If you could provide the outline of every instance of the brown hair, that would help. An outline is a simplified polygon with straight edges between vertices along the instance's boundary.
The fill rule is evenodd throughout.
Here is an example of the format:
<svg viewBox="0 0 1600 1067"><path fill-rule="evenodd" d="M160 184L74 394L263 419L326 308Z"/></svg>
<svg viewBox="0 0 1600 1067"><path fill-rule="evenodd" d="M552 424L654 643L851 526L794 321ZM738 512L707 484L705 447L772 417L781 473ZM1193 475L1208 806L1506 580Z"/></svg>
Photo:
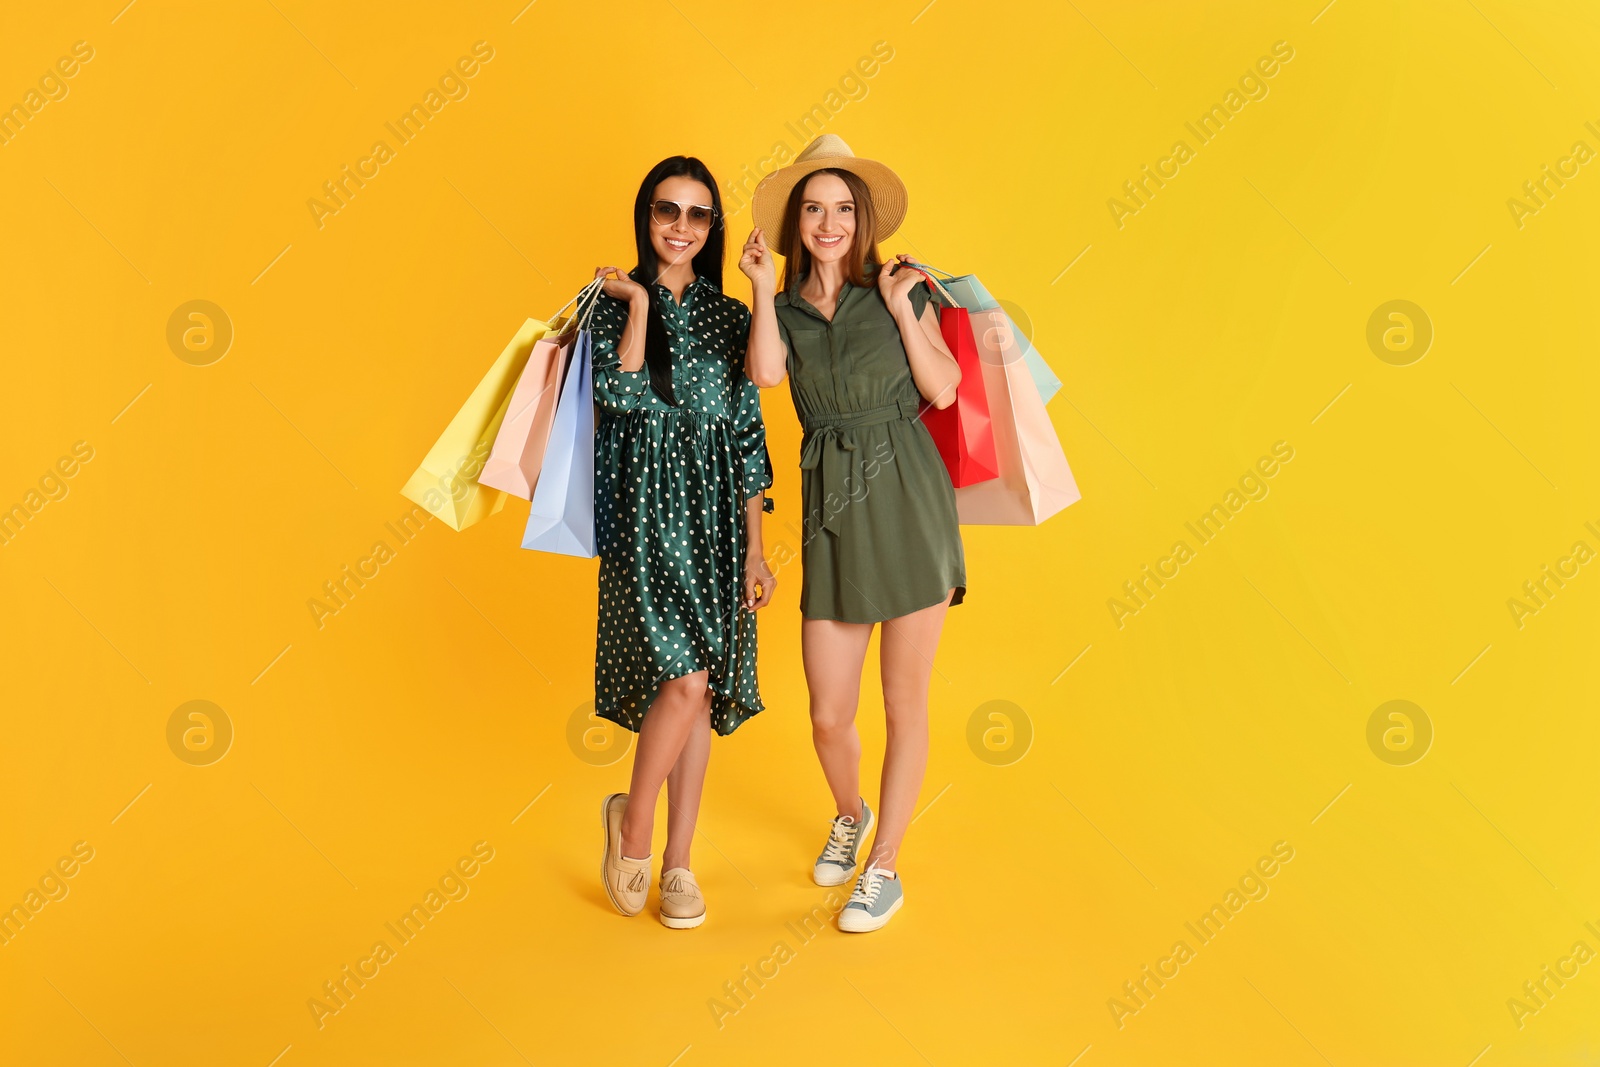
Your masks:
<svg viewBox="0 0 1600 1067"><path fill-rule="evenodd" d="M855 233L844 265L846 280L858 285L869 286L875 284L875 275L883 266L875 241L875 210L870 189L862 179L850 171L836 168L825 168L814 172L797 183L791 191L785 210L782 230L784 247L791 251L785 260L782 288L786 291L795 283L810 274L812 257L800 237L800 209L808 182L817 175L826 174L840 177L849 189L854 202Z"/></svg>

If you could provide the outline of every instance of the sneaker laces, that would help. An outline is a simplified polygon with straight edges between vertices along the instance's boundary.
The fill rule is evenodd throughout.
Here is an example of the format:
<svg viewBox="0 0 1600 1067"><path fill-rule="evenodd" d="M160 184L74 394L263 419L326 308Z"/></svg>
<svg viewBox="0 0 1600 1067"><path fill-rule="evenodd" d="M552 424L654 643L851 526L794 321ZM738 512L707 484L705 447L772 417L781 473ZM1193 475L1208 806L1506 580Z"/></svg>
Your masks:
<svg viewBox="0 0 1600 1067"><path fill-rule="evenodd" d="M859 878L849 904L863 904L870 908L875 901L885 881L890 875L873 864Z"/></svg>
<svg viewBox="0 0 1600 1067"><path fill-rule="evenodd" d="M833 820L832 827L822 858L824 862L836 862L848 864L851 860L851 852L861 828L858 822L850 816L838 816Z"/></svg>

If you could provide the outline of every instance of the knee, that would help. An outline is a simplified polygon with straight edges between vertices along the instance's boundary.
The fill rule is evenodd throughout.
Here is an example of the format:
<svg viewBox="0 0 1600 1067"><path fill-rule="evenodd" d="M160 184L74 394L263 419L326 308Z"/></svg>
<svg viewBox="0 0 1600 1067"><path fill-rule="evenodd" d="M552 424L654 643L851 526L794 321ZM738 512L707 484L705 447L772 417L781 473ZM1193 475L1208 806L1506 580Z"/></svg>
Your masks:
<svg viewBox="0 0 1600 1067"><path fill-rule="evenodd" d="M670 703L681 707L686 711L698 712L703 708L709 693L708 677L706 671L699 671L691 674L669 680L663 683L660 689L660 696Z"/></svg>
<svg viewBox="0 0 1600 1067"><path fill-rule="evenodd" d="M926 695L885 693L885 711L887 728L891 731L926 730L928 718L927 700Z"/></svg>
<svg viewBox="0 0 1600 1067"><path fill-rule="evenodd" d="M831 740L848 735L853 728L856 708L840 705L819 704L814 702L811 708L811 718L814 736L821 740Z"/></svg>

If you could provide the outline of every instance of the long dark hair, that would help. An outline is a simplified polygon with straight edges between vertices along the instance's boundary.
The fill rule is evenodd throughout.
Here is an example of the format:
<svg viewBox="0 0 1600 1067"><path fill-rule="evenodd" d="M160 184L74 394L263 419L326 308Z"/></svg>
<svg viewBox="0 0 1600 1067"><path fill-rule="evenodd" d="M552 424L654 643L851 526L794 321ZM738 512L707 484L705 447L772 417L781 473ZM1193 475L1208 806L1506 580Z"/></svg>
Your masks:
<svg viewBox="0 0 1600 1067"><path fill-rule="evenodd" d="M657 186L670 177L684 177L701 182L710 190L714 216L703 245L691 262L694 273L712 284L718 292L722 291L725 231L721 199L717 184L706 166L698 158L679 155L664 159L654 166L645 177L637 194L634 211L637 264L629 276L644 287L649 297L649 310L645 333L645 360L652 388L669 404L677 405L672 384L672 355L655 286L661 272L660 262L651 240L651 212Z"/></svg>
<svg viewBox="0 0 1600 1067"><path fill-rule="evenodd" d="M882 261L875 241L876 211L870 189L862 179L852 172L843 169L825 168L814 172L795 184L787 201L782 226L784 245L791 252L785 259L782 289L786 291L793 283L806 277L811 271L812 257L800 237L800 209L809 180L819 174L834 175L843 180L852 195L856 226L852 245L845 261L845 279L859 286L875 285L875 276L882 268Z"/></svg>

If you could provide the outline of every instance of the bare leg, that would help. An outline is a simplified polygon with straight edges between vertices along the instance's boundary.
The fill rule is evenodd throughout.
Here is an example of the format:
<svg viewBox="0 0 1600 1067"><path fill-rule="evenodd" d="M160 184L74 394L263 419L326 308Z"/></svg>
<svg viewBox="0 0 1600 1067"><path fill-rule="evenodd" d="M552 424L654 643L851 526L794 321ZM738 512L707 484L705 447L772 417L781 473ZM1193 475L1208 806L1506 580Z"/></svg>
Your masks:
<svg viewBox="0 0 1600 1067"><path fill-rule="evenodd" d="M882 774L879 820L868 862L888 871L896 870L896 862L924 780L929 748L928 691L934 657L948 605L948 596L945 602L883 623L880 635L880 659L887 726L885 757Z"/></svg>
<svg viewBox="0 0 1600 1067"><path fill-rule="evenodd" d="M703 714L707 690L707 673L700 671L663 683L645 715L634 760L628 803L621 827L622 856L640 860L650 855L655 809L662 785L678 760L694 727L695 719Z"/></svg>
<svg viewBox="0 0 1600 1067"><path fill-rule="evenodd" d="M663 852L662 870L690 867L690 851L697 821L711 745L710 706L713 694L708 690L702 703L701 711L695 718L677 761L667 776L667 794L669 809L667 824L667 842Z"/></svg>
<svg viewBox="0 0 1600 1067"><path fill-rule="evenodd" d="M873 625L823 620L804 620L802 624L802 654L809 693L814 745L839 815L862 818L859 770L861 747L855 724L861 672Z"/></svg>

